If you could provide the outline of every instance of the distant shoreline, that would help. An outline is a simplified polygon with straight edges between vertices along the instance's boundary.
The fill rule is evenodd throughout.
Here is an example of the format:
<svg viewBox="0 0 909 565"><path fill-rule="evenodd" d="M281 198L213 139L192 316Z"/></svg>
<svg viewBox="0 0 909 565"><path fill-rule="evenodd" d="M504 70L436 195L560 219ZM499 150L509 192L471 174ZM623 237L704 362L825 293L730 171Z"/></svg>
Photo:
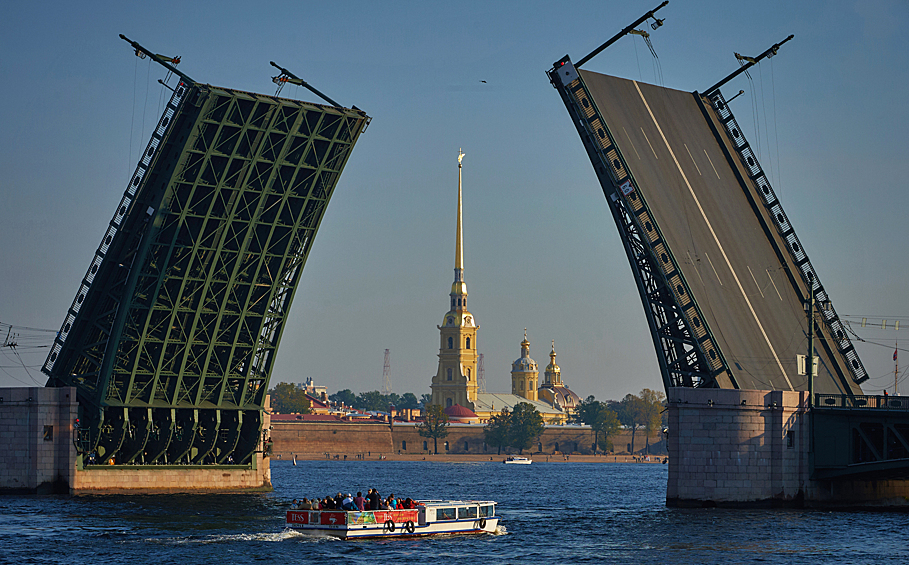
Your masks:
<svg viewBox="0 0 909 565"><path fill-rule="evenodd" d="M332 453L327 457L323 454L296 454L285 452L276 452L271 457L272 462L291 462L295 456L297 461L327 460L343 462L360 461L421 461L455 463L480 462L501 464L508 455L486 454L405 454L372 452L372 453ZM636 457L629 455L568 455L526 454L536 463L564 463L568 462L587 463L624 463L661 464L667 456L663 455L657 455L645 456Z"/></svg>

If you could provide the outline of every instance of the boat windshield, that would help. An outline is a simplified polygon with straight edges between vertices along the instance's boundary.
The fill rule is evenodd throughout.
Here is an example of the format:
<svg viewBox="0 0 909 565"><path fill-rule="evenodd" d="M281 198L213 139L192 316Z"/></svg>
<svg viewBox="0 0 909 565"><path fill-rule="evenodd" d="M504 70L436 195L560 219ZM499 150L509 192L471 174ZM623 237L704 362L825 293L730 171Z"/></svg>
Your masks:
<svg viewBox="0 0 909 565"><path fill-rule="evenodd" d="M479 517L489 517L495 515L494 505L484 505L479 507Z"/></svg>

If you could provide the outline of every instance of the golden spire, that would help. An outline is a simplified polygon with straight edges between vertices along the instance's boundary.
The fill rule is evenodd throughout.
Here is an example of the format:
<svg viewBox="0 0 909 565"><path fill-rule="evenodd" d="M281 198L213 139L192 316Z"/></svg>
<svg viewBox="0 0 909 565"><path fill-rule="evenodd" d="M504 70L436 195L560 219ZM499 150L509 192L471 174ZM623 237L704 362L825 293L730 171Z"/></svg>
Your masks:
<svg viewBox="0 0 909 565"><path fill-rule="evenodd" d="M465 155L459 148L458 163L458 200L456 245L455 268L455 278L450 292L452 310L466 310L467 304L467 289L464 281L463 252L462 213L462 185L461 176L462 160Z"/></svg>
<svg viewBox="0 0 909 565"><path fill-rule="evenodd" d="M459 150L458 161L458 171L459 175L458 182L458 200L457 223L456 253L455 262L455 269L463 270L463 256L462 243L463 239L462 230L462 177L461 173L462 165L462 160L465 155L460 148Z"/></svg>

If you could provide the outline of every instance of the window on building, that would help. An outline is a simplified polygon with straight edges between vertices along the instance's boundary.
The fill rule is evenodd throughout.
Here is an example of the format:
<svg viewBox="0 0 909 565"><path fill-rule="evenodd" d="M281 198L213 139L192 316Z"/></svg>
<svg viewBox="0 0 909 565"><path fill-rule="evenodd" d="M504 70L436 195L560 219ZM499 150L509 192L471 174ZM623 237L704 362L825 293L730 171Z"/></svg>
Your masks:
<svg viewBox="0 0 909 565"><path fill-rule="evenodd" d="M424 451L428 450L428 441L423 441L423 449Z"/></svg>
<svg viewBox="0 0 909 565"><path fill-rule="evenodd" d="M465 452L469 451L469 446L467 441L465 441L464 444L464 450Z"/></svg>
<svg viewBox="0 0 909 565"><path fill-rule="evenodd" d="M541 454L542 453L543 447L541 442L538 442L538 450Z"/></svg>
<svg viewBox="0 0 909 565"><path fill-rule="evenodd" d="M44 428L44 432L43 437L44 441L53 441L53 426L51 425L45 425Z"/></svg>
<svg viewBox="0 0 909 565"><path fill-rule="evenodd" d="M470 349L471 347L471 341L470 337L467 337L466 340L466 349Z"/></svg>
<svg viewBox="0 0 909 565"><path fill-rule="evenodd" d="M444 443L444 448L446 452L450 451L450 449L449 442L447 441L445 442Z"/></svg>
<svg viewBox="0 0 909 565"><path fill-rule="evenodd" d="M454 338L450 337L448 339L448 349L453 349L453 339Z"/></svg>
<svg viewBox="0 0 909 565"><path fill-rule="evenodd" d="M453 405L453 401L451 398L447 398L446 401L446 407L452 407ZM446 443L447 445L447 442Z"/></svg>
<svg viewBox="0 0 909 565"><path fill-rule="evenodd" d="M470 380L471 374L471 369L469 368L467 368L466 373L467 379Z"/></svg>
<svg viewBox="0 0 909 565"><path fill-rule="evenodd" d="M402 440L401 445L401 449L403 450L407 450L407 444L406 440Z"/></svg>
<svg viewBox="0 0 909 565"><path fill-rule="evenodd" d="M787 448L794 448L794 434L792 430L790 430L786 432L786 438Z"/></svg>
<svg viewBox="0 0 909 565"><path fill-rule="evenodd" d="M447 380L451 381L453 377L452 376L452 370L453 369L449 368L447 370Z"/></svg>

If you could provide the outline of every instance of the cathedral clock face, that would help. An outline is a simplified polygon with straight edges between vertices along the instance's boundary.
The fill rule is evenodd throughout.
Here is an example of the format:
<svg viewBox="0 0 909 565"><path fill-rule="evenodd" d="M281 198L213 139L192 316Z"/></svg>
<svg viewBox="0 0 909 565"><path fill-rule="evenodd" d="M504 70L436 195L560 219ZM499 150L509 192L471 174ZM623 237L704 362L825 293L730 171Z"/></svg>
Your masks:
<svg viewBox="0 0 909 565"><path fill-rule="evenodd" d="M465 318L465 324L467 325L471 325L471 318L472 317L468 316L466 317Z"/></svg>
<svg viewBox="0 0 909 565"><path fill-rule="evenodd" d="M448 325L452 325L454 320L453 319L452 317L448 317L447 319L447 323Z"/></svg>

